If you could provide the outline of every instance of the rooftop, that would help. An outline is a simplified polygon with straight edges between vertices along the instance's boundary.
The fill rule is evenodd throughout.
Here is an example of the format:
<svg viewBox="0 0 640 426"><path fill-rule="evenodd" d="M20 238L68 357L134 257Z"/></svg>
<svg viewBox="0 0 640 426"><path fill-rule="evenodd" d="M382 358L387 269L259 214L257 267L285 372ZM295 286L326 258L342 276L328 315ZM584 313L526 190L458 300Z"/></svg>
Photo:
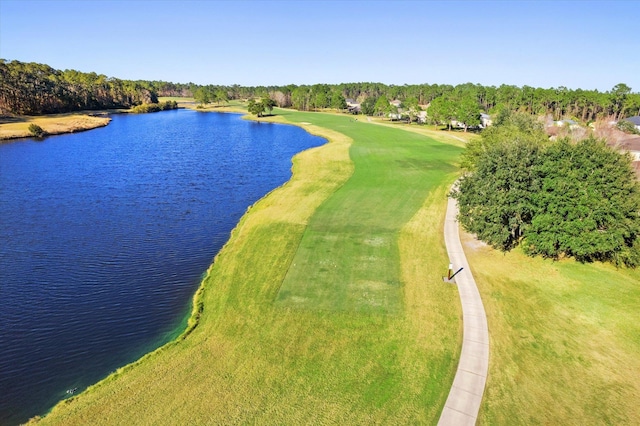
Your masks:
<svg viewBox="0 0 640 426"><path fill-rule="evenodd" d="M640 126L640 116L633 116L631 117L625 118L621 121L628 121L633 123L634 125L639 126Z"/></svg>

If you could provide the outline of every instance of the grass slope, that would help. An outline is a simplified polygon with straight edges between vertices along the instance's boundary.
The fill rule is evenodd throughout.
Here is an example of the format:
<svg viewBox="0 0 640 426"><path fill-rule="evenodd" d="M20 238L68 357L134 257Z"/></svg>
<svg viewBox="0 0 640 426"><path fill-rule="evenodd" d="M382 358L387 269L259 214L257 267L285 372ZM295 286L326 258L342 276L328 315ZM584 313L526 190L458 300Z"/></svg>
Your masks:
<svg viewBox="0 0 640 426"><path fill-rule="evenodd" d="M467 235L463 242L487 312L491 349L488 382L479 418L481 424L640 424L640 311L640 271L624 270L602 264L582 264L572 261L555 262L526 257L519 250L506 254L493 250Z"/></svg>
<svg viewBox="0 0 640 426"><path fill-rule="evenodd" d="M252 207L240 222L210 269L198 293L195 310L200 320L189 334L121 370L81 394L58 405L42 422L48 424L326 424L435 423L445 401L456 366L460 341L460 311L456 288L441 283L440 277L447 262L441 235L447 189L457 173L453 164L461 149L407 132L329 115L282 112L286 119L300 123L309 130L332 139L330 144L304 152L294 159L294 178ZM336 283L350 283L354 276L366 278L362 256L378 257L391 255L380 263L375 280L393 284L385 296L373 293L374 301L389 301L382 310L377 302L358 305L359 288L343 290L351 298L336 310ZM304 281L320 285L323 279L332 292L309 295L319 306L294 304L283 295L285 290L305 292ZM326 248L334 250L330 258L342 264L329 278L317 265ZM361 243L339 245L322 236L322 231L333 237ZM385 245L362 244L369 238L375 241L384 236ZM304 261L292 267L299 255ZM308 249L317 243L319 250Z"/></svg>

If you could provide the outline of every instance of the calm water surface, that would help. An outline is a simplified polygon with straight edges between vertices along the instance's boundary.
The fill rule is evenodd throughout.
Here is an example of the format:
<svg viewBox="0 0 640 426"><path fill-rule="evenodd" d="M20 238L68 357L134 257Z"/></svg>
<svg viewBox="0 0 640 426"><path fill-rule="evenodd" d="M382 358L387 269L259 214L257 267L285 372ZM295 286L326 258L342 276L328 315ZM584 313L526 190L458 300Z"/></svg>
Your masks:
<svg viewBox="0 0 640 426"><path fill-rule="evenodd" d="M192 297L206 269L247 207L290 178L291 156L300 151L325 142L295 127L243 121L235 114L217 114L180 110L153 114L114 116L110 126L83 133L51 137L43 141L23 141L0 145L0 424L15 424L44 413L59 400L67 397L66 389L82 389L171 339L183 328Z"/></svg>

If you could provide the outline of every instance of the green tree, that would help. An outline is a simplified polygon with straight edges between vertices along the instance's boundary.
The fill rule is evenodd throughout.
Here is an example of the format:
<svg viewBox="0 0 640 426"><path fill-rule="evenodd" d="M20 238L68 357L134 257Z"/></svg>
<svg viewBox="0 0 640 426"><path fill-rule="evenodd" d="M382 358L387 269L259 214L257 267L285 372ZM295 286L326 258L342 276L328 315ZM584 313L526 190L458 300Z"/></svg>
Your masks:
<svg viewBox="0 0 640 426"><path fill-rule="evenodd" d="M346 100L344 96L338 91L334 91L331 95L331 107L336 109L339 110L343 110L347 108Z"/></svg>
<svg viewBox="0 0 640 426"><path fill-rule="evenodd" d="M211 102L211 98L209 92L209 90L205 87L199 87L193 92L193 96L196 101L197 102L201 105L206 105L210 103Z"/></svg>
<svg viewBox="0 0 640 426"><path fill-rule="evenodd" d="M220 89L218 89L215 93L215 97L216 101L219 105L223 103L227 103L229 102L229 98L226 90Z"/></svg>
<svg viewBox="0 0 640 426"><path fill-rule="evenodd" d="M536 174L536 168L540 163L540 144L527 140L505 141L487 146L477 161L475 171L462 177L459 182L457 190L453 194L459 204L459 221L468 231L477 235L480 239L501 250L510 250L520 242L535 213L535 206L533 202L533 194L539 190L540 182Z"/></svg>
<svg viewBox="0 0 640 426"><path fill-rule="evenodd" d="M296 88L292 91L291 98L292 105L295 109L304 111L308 111L310 107L310 102L311 92L309 87L305 86L301 86Z"/></svg>
<svg viewBox="0 0 640 426"><path fill-rule="evenodd" d="M310 97L313 108L317 109L326 108L330 106L330 87L325 84L316 84L311 87L311 95Z"/></svg>
<svg viewBox="0 0 640 426"><path fill-rule="evenodd" d="M496 132L491 137L500 138L484 145L474 156L474 168L460 179L458 187L453 193L460 206L459 221L465 228L496 248L507 251L522 243L526 253L555 259L567 256L573 257L580 261L609 261L619 265L636 266L640 264L640 244L637 239L640 234L640 186L631 167L629 156L617 153L600 141L592 137L573 145L568 139L543 143L524 129L519 137L510 127L514 117L502 124L509 133Z"/></svg>
<svg viewBox="0 0 640 426"><path fill-rule="evenodd" d="M361 111L364 115L370 116L374 115L375 111L375 106L377 101L377 97L367 97L361 104Z"/></svg>
<svg viewBox="0 0 640 426"><path fill-rule="evenodd" d="M260 103L261 103L264 109L264 111L268 111L269 114L271 114L273 109L277 104L275 100L272 99L268 96L266 96L262 98Z"/></svg>
<svg viewBox="0 0 640 426"><path fill-rule="evenodd" d="M261 102L257 102L253 99L248 100L248 112L259 117L261 117L265 111L265 107L263 103Z"/></svg>
<svg viewBox="0 0 640 426"><path fill-rule="evenodd" d="M450 131L451 127L451 121L455 116L455 106L449 97L444 95L436 98L431 102L427 110L427 113L431 120L432 120L437 124L446 124Z"/></svg>
<svg viewBox="0 0 640 426"><path fill-rule="evenodd" d="M611 91L611 97L613 109L613 114L615 119L619 119L623 116L625 108L625 102L627 97L631 92L631 88L623 83L618 83Z"/></svg>
<svg viewBox="0 0 640 426"><path fill-rule="evenodd" d="M506 109L501 109L496 116L493 125L483 130L479 139L474 139L467 143L466 148L461 157L461 166L468 171L473 171L476 167L478 161L490 147L503 143L508 143L529 142L534 144L543 145L548 143L548 138L544 130L542 123L536 120L536 118L526 113L513 113Z"/></svg>
<svg viewBox="0 0 640 426"><path fill-rule="evenodd" d="M535 215L527 232L524 247L527 253L556 259L563 256L571 256L580 261L610 261L618 265L637 266L640 262L640 245L637 240L640 233L640 188L632 169L628 155L621 155L605 145L604 141L590 137L573 145L567 138L551 145L545 150L544 161L536 166L536 174L540 177L541 188L535 195Z"/></svg>
<svg viewBox="0 0 640 426"><path fill-rule="evenodd" d="M401 107L408 118L409 123L416 121L417 117L421 110L417 97L409 97L402 102Z"/></svg>
<svg viewBox="0 0 640 426"><path fill-rule="evenodd" d="M386 115L390 112L390 104L388 99L384 94L377 99L375 104L374 107L374 112L376 115L384 117Z"/></svg>
<svg viewBox="0 0 640 426"><path fill-rule="evenodd" d="M322 91L321 91L314 93L313 102L314 108L317 109L323 108L328 105L329 100L326 92Z"/></svg>
<svg viewBox="0 0 640 426"><path fill-rule="evenodd" d="M480 115L481 111L475 96L466 96L455 103L455 112L454 112L456 120L464 125L464 131L466 132L469 127L477 127L480 123Z"/></svg>

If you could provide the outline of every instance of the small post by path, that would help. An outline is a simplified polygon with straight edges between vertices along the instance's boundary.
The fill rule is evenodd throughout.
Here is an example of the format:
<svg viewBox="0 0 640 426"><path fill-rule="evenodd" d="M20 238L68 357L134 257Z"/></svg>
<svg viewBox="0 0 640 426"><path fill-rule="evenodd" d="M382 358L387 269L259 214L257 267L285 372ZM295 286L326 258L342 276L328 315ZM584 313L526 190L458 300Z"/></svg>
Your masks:
<svg viewBox="0 0 640 426"><path fill-rule="evenodd" d="M462 268L458 269L455 273L451 273L453 272L453 264L449 263L448 273L446 277L443 276L442 278L444 282L451 283L455 284L455 276L465 268Z"/></svg>

